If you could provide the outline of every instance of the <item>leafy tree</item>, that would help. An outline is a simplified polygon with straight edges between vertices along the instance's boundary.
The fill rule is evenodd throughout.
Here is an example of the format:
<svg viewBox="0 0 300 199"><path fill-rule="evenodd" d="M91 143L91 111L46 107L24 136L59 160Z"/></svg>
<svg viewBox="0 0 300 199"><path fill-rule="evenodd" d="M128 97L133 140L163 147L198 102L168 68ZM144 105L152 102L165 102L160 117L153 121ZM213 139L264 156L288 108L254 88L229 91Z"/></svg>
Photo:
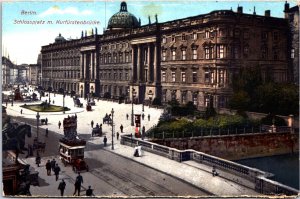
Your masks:
<svg viewBox="0 0 300 199"><path fill-rule="evenodd" d="M248 109L249 107L250 101L251 101L249 96L247 92L240 90L242 91L238 91L233 94L229 101L229 106L231 109L235 109L240 111L241 110L243 111Z"/></svg>

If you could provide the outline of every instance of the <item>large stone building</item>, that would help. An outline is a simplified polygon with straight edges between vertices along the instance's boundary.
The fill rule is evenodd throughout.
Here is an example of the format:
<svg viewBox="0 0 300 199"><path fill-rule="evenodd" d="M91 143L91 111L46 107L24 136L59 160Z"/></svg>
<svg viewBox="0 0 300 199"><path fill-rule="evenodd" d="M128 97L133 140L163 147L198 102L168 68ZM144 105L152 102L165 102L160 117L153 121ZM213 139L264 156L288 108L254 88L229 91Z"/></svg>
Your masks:
<svg viewBox="0 0 300 199"><path fill-rule="evenodd" d="M300 55L299 48L299 6L295 6L291 8L290 8L288 3L286 1L284 10L285 14L285 18L288 19L290 32L289 33L289 43L290 63L290 67L293 80L294 83L299 84L299 53Z"/></svg>
<svg viewBox="0 0 300 199"><path fill-rule="evenodd" d="M152 24L150 20L148 24L141 26L141 22L132 14L127 11L127 4L122 1L120 11L110 18L107 28L102 35L97 35L97 29L88 36L82 32L81 39L66 40L60 35L56 38L54 43L42 47L42 84L44 88L52 87L56 90L62 88L69 92L74 91L83 97L92 92L96 96L117 98L123 96L132 99L133 95L138 103L148 102L158 97L163 103L175 98L182 104L192 101L199 108L207 106L211 103L217 108L227 106L227 101L232 92L231 86L233 74L238 73L240 68L249 67L259 67L264 78L271 78L275 81L280 82L289 81L288 54L288 23L286 19L272 17L269 9L265 13L265 17L254 14L245 14L242 7L238 7L237 13L231 10L220 10L201 15L160 23L157 16Z"/></svg>

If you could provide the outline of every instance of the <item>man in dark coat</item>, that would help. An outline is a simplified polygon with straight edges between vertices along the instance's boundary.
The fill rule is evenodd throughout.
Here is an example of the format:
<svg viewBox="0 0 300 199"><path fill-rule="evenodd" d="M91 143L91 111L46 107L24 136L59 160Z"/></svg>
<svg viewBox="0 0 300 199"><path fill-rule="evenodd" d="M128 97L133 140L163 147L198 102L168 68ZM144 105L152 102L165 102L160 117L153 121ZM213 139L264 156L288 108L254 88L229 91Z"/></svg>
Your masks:
<svg viewBox="0 0 300 199"><path fill-rule="evenodd" d="M121 133L123 133L123 127L122 123L120 127Z"/></svg>
<svg viewBox="0 0 300 199"><path fill-rule="evenodd" d="M49 159L46 164L47 175L50 176L51 174L51 164Z"/></svg>
<svg viewBox="0 0 300 199"><path fill-rule="evenodd" d="M56 177L56 181L57 181L59 177L59 173L61 169L60 168L58 165L59 164L56 164L54 170L55 175Z"/></svg>
<svg viewBox="0 0 300 199"><path fill-rule="evenodd" d="M75 190L73 195L76 195L76 192L78 192L78 196L80 196L81 183L82 184L83 183L83 179L81 175L80 176L80 172L78 172L78 176L76 178L74 186L75 184Z"/></svg>
<svg viewBox="0 0 300 199"><path fill-rule="evenodd" d="M51 167L53 171L54 171L54 170L56 163L55 159L54 158L51 162Z"/></svg>
<svg viewBox="0 0 300 199"><path fill-rule="evenodd" d="M59 185L58 188L60 190L61 194L61 196L63 196L66 184L63 179L62 180Z"/></svg>

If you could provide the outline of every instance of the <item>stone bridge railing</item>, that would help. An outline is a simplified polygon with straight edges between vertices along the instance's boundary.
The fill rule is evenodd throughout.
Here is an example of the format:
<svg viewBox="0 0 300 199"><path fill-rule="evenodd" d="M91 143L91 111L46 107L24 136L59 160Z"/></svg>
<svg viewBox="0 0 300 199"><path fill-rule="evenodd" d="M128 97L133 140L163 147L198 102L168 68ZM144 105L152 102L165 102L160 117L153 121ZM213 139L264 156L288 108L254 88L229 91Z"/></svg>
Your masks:
<svg viewBox="0 0 300 199"><path fill-rule="evenodd" d="M255 184L255 191L262 194L275 194L294 195L298 195L299 191L295 189L272 180L267 178L273 176L273 174L262 171L261 170L249 167L227 160L201 152L193 150L180 150L172 148L136 138L132 138L128 135L121 135L121 144L130 146L134 146L138 145L142 146L142 149L149 152L180 162L184 161L191 160L195 161L199 163L217 167L218 168L224 170L233 174L247 179ZM238 182L242 184L244 182Z"/></svg>

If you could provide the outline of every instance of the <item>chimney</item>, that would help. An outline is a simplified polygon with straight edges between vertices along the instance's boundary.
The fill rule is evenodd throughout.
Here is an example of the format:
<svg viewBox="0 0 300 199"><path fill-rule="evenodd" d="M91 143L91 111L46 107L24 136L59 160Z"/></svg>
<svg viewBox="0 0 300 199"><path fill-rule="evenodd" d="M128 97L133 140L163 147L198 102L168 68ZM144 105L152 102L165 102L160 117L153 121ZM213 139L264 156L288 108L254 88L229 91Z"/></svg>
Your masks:
<svg viewBox="0 0 300 199"><path fill-rule="evenodd" d="M253 15L256 15L256 10L254 5L254 10Z"/></svg>
<svg viewBox="0 0 300 199"><path fill-rule="evenodd" d="M243 12L243 7L242 6L238 6L237 10L237 14L238 13L242 14Z"/></svg>
<svg viewBox="0 0 300 199"><path fill-rule="evenodd" d="M271 15L271 11L269 10L265 10L265 15L266 17L270 17Z"/></svg>

